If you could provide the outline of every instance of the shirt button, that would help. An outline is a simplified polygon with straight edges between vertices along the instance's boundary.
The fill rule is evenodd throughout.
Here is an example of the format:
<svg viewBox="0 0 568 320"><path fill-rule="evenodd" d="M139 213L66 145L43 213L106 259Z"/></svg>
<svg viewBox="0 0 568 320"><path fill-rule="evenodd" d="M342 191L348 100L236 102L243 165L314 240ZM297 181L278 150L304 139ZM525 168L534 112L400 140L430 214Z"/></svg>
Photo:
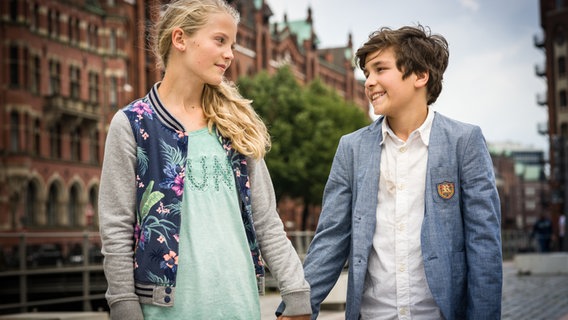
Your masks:
<svg viewBox="0 0 568 320"><path fill-rule="evenodd" d="M167 304L168 303L171 301L171 298L168 296L165 296L164 300Z"/></svg>
<svg viewBox="0 0 568 320"><path fill-rule="evenodd" d="M399 148L399 152L401 153L405 153L407 151L407 147L403 146L404 147Z"/></svg>
<svg viewBox="0 0 568 320"><path fill-rule="evenodd" d="M171 287L166 287L165 289L165 293L170 294L172 290Z"/></svg>

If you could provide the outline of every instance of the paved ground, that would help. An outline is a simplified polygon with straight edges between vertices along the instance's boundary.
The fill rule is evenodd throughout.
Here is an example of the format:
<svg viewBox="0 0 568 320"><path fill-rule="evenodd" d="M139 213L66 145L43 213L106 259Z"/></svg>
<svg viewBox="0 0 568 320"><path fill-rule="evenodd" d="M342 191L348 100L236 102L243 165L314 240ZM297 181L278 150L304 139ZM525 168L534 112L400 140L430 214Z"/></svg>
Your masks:
<svg viewBox="0 0 568 320"><path fill-rule="evenodd" d="M530 275L519 276L511 261L504 263L504 279L502 305L502 320L568 320L568 275L548 275L544 276ZM262 297L261 302L262 320L275 320L274 311L280 302L280 298L278 294L272 293ZM325 320L337 320L344 319L344 310L323 310L318 319Z"/></svg>

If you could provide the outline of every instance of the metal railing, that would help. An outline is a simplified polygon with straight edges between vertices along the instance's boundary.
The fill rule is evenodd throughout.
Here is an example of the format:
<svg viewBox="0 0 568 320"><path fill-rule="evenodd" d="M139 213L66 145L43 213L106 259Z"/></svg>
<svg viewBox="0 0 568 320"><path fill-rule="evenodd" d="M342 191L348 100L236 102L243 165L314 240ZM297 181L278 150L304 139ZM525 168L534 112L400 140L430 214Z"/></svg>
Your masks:
<svg viewBox="0 0 568 320"><path fill-rule="evenodd" d="M34 308L50 305L82 302L83 311L93 311L91 301L104 299L104 292L106 288L98 287L92 283L92 273L97 273L104 278L102 264L98 261L92 261L92 249L100 244L99 232L55 232L53 233L0 233L1 249L5 252L9 243L17 243L17 265L5 265L0 270L0 282L5 283L6 279L18 278L18 302L0 302L0 315L3 311L18 309L22 312L27 312ZM81 242L81 253L82 259L79 263L67 260L43 267L31 267L29 258L32 253L27 250L32 242L37 244L38 240L48 243L63 243L68 246L73 243ZM81 274L80 289L76 288L80 294L65 297L36 300L29 299L30 290L34 284L29 280L42 276L47 278L67 274ZM528 233L523 231L506 230L502 231L503 254L503 260L511 260L516 253L534 250L534 245L531 241ZM289 231L288 236L302 261L314 236L314 231ZM68 247L66 253L67 258L71 252ZM49 285L44 290L50 290ZM6 289L0 288L0 292Z"/></svg>
<svg viewBox="0 0 568 320"><path fill-rule="evenodd" d="M17 280L18 295L17 302L14 302L14 292L10 292L5 288L0 288L0 294L5 296L0 303L0 315L8 310L18 310L22 312L27 312L34 308L59 304L78 303L82 302L82 311L92 311L91 301L104 299L104 288L98 287L99 293L92 293L95 288L91 282L91 273L99 273L103 279L102 257L93 253L100 252L100 237L98 232L85 232L0 233L0 240L3 260L0 266L0 281L4 283ZM81 293L76 295L70 294L63 297L36 300L30 298L32 291L40 289L51 292L55 283L49 284L49 278L73 276L81 277L80 284L81 288L75 288ZM38 248L47 245L58 250L48 251L51 256L42 256ZM75 251L80 247L80 252ZM68 291L65 287L62 291ZM70 256L76 258L71 260Z"/></svg>

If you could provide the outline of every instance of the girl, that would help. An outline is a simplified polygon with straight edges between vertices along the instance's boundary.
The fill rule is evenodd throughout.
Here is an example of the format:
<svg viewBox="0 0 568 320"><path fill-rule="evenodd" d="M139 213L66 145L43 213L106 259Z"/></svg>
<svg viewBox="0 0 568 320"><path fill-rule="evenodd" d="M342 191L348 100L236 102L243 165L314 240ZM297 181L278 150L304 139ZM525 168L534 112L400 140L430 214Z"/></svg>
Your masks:
<svg viewBox="0 0 568 320"><path fill-rule="evenodd" d="M264 260L278 281L282 298L286 305L285 316L292 316L296 319L310 319L309 286L304 278L300 260L287 238L277 212L273 187L263 158L270 145L267 129L251 106L223 76L232 61L239 14L223 0L178 0L167 5L156 28L155 51L165 72L162 81L154 85L146 96L131 103L118 112L111 122L107 138L101 180L99 205L100 225L105 257L104 268L108 284L106 296L113 319L260 319L259 294L263 290Z"/></svg>

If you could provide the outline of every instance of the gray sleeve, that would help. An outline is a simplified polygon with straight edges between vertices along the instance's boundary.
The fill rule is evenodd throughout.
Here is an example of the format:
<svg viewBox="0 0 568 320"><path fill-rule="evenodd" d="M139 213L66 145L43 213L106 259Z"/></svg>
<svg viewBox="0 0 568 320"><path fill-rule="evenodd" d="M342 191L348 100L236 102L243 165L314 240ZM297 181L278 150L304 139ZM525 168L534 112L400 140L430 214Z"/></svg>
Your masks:
<svg viewBox="0 0 568 320"><path fill-rule="evenodd" d="M286 307L283 315L304 315L311 314L310 295L309 285L305 279L301 262L297 253L288 238L284 230L283 224L276 210L276 200L271 179L264 160L256 160L248 158L251 187L251 197L254 226L262 255L271 273L277 280L281 295Z"/></svg>
<svg viewBox="0 0 568 320"><path fill-rule="evenodd" d="M108 302L112 309L115 303L119 302L123 310L126 303L132 308L140 308L137 296L134 292L133 262L134 233L136 198L136 144L129 121L124 113L120 111L115 114L111 122L106 140L99 195L99 213L100 231L102 243L102 252L104 256L104 270L108 285L106 296Z"/></svg>

